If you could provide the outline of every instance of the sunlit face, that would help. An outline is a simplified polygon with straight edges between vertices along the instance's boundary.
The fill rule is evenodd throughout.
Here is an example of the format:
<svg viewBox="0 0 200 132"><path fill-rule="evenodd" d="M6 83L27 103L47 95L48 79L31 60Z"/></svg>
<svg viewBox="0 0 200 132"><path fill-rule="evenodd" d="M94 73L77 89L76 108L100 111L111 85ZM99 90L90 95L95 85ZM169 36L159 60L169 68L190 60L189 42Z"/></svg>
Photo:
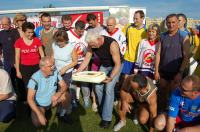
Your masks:
<svg viewBox="0 0 200 132"><path fill-rule="evenodd" d="M6 18L5 18L1 20L1 23L3 30L9 30L11 26L11 25L10 21Z"/></svg>
<svg viewBox="0 0 200 132"><path fill-rule="evenodd" d="M98 39L96 40L95 40L88 42L88 45L92 48L99 48L100 46Z"/></svg>
<svg viewBox="0 0 200 132"><path fill-rule="evenodd" d="M179 16L178 20L179 18L179 28L186 28L184 26L186 22L185 18L181 16Z"/></svg>
<svg viewBox="0 0 200 132"><path fill-rule="evenodd" d="M135 13L133 19L135 26L138 27L142 25L143 23L144 18L141 18L140 13Z"/></svg>
<svg viewBox="0 0 200 132"><path fill-rule="evenodd" d="M76 29L74 30L76 34L80 37L83 36L85 30L84 29L76 28L78 29L74 28Z"/></svg>
<svg viewBox="0 0 200 132"><path fill-rule="evenodd" d="M26 31L24 33L25 37L30 40L32 40L34 35L34 30L32 29L26 29Z"/></svg>
<svg viewBox="0 0 200 132"><path fill-rule="evenodd" d="M67 29L70 29L72 24L72 21L70 20L63 20L62 22L63 26Z"/></svg>
<svg viewBox="0 0 200 132"><path fill-rule="evenodd" d="M107 31L111 33L115 30L116 22L112 19L111 19L107 21Z"/></svg>
<svg viewBox="0 0 200 132"><path fill-rule="evenodd" d="M49 17L42 17L41 20L43 27L47 30L49 30L51 27L51 18Z"/></svg>
<svg viewBox="0 0 200 132"><path fill-rule="evenodd" d="M179 22L177 18L178 17L173 16L175 17L171 17L167 19L166 24L169 32L171 32L176 31L179 27Z"/></svg>
<svg viewBox="0 0 200 132"><path fill-rule="evenodd" d="M95 20L91 20L88 22L89 26L90 26L94 28L96 27L97 23L97 21Z"/></svg>
<svg viewBox="0 0 200 132"><path fill-rule="evenodd" d="M153 41L157 39L157 35L158 35L156 30L154 29L149 29L148 32L148 36L149 40L152 40Z"/></svg>
<svg viewBox="0 0 200 132"><path fill-rule="evenodd" d="M54 59L53 59L46 61L45 67L44 65L42 68L43 72L48 76L52 75L55 69L55 64Z"/></svg>
<svg viewBox="0 0 200 132"><path fill-rule="evenodd" d="M26 18L22 18L18 20L17 21L17 25L18 27L22 27L22 24L26 22Z"/></svg>
<svg viewBox="0 0 200 132"><path fill-rule="evenodd" d="M181 85L180 89L181 91L181 95L188 98L192 98L190 99L196 98L194 96L193 85L192 87L193 83L192 81L185 81L187 82L182 82Z"/></svg>

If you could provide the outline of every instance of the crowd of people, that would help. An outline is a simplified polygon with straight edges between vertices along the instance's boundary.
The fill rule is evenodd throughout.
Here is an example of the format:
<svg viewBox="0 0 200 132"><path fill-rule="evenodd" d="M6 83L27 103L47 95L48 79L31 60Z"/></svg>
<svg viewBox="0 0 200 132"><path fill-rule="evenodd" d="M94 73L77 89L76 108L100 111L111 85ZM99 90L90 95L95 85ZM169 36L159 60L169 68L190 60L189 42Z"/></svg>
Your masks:
<svg viewBox="0 0 200 132"><path fill-rule="evenodd" d="M8 122L16 117L16 105L21 102L29 106L26 112L30 111L32 121L35 126L43 126L47 124L47 119L45 115L52 107L56 107L56 116L62 121L69 124L73 123L71 116L73 109L77 109L81 92L83 96L83 105L86 110L91 106L93 111L99 113L101 118L100 127L107 128L111 126L113 108L117 103L117 109L119 116L119 122L113 126L113 130L117 131L126 126L126 114L131 112L133 123L145 125L149 126L149 132L153 132L154 130L172 132L198 132L200 129L200 80L199 65L191 73L190 60L192 57L199 63L200 56L199 37L200 39L199 29L187 28L187 17L183 14L169 14L165 20L167 30L163 32L158 24L144 25L145 14L141 9L134 13L133 19L134 23L128 23L123 27L117 27L117 22L116 18L111 16L107 18L106 25L101 25L94 14L90 13L87 16L88 27L86 27L86 23L80 20L76 21L73 28L71 15L63 15L61 19L63 25L62 29L51 26L51 14L44 12L38 14L42 25L36 28L33 23L27 22L27 18L25 14L19 13L14 17L13 22L17 28L11 28L11 21L9 17L5 16L1 18L1 24L3 29L0 33L0 58L4 57L0 71L0 122ZM76 82L71 79L74 72L91 71L104 71L107 77L102 83L96 84L90 84L86 82Z"/></svg>

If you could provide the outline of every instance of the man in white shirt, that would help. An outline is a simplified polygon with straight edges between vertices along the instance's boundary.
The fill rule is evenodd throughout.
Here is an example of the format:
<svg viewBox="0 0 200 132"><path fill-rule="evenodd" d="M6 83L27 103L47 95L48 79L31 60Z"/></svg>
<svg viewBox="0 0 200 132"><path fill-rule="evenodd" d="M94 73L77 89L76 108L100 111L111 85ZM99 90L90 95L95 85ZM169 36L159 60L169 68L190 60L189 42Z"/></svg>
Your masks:
<svg viewBox="0 0 200 132"><path fill-rule="evenodd" d="M8 122L14 118L15 118L16 114L16 95L13 89L13 88L9 74L4 70L2 69L0 69L0 122Z"/></svg>

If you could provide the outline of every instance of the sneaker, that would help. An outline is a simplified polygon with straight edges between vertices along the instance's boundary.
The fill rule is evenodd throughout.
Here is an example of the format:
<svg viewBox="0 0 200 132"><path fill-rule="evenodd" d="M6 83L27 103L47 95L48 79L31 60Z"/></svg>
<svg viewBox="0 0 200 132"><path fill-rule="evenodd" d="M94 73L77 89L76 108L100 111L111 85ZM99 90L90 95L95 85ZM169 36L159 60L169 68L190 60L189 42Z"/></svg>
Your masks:
<svg viewBox="0 0 200 132"><path fill-rule="evenodd" d="M108 121L102 120L99 125L100 125L101 128L109 128L110 124L111 126L111 121Z"/></svg>
<svg viewBox="0 0 200 132"><path fill-rule="evenodd" d="M139 122L138 121L137 114L134 114L133 121L134 124L137 125L138 125Z"/></svg>
<svg viewBox="0 0 200 132"><path fill-rule="evenodd" d="M73 120L71 118L68 114L63 115L65 116L59 116L59 120L63 121L63 122L71 125L72 123L73 125Z"/></svg>
<svg viewBox="0 0 200 132"><path fill-rule="evenodd" d="M120 130L120 129L126 125L126 122L121 120L114 126L114 130L115 132Z"/></svg>
<svg viewBox="0 0 200 132"><path fill-rule="evenodd" d="M95 113L96 112L98 111L98 107L96 103L93 103L92 105L92 109Z"/></svg>

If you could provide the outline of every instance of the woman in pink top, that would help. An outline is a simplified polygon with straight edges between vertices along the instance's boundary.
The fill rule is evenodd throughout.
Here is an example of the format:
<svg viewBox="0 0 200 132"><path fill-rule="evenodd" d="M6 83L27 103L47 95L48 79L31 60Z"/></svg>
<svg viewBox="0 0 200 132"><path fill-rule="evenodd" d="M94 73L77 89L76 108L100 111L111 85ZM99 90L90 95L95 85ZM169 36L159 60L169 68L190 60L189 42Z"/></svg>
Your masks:
<svg viewBox="0 0 200 132"><path fill-rule="evenodd" d="M37 71L39 68L39 64L40 58L44 56L44 53L42 47L41 41L36 37L34 37L34 29L35 27L33 23L29 22L25 22L22 26L22 31L24 32L24 36L16 41L14 47L15 45L15 55L16 73L18 78L22 78L24 82L25 86L27 86L29 80L33 73Z"/></svg>

